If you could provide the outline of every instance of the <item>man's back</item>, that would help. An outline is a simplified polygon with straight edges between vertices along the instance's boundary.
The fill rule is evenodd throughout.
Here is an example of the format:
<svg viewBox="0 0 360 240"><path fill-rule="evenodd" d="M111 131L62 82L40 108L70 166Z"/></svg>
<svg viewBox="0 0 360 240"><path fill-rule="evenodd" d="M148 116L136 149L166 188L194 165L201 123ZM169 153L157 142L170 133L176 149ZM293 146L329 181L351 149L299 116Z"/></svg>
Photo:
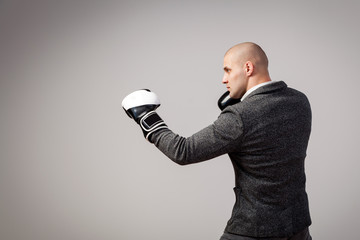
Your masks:
<svg viewBox="0 0 360 240"><path fill-rule="evenodd" d="M236 187L234 188L236 199L232 216L225 231L236 234L261 237L270 236L284 237L293 235L311 224L307 196L305 190L305 183L304 160L306 156L306 151L311 129L311 111L309 103L305 95L293 89L287 87L284 82L275 82L256 90L243 101L230 107L239 114L242 124L242 137L237 151L229 153L235 170Z"/></svg>

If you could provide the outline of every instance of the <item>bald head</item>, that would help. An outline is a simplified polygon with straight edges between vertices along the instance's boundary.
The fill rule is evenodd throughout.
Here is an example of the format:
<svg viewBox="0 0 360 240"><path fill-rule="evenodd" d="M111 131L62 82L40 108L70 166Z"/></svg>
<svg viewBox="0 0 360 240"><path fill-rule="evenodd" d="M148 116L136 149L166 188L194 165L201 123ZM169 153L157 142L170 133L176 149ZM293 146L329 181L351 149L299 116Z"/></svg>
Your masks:
<svg viewBox="0 0 360 240"><path fill-rule="evenodd" d="M234 62L239 63L237 64L243 65L245 62L250 61L254 66L254 71L259 73L264 71L267 72L268 66L268 59L265 53L262 48L258 45L254 43L250 42L245 42L236 45L231 48L226 52L225 56L230 55Z"/></svg>
<svg viewBox="0 0 360 240"><path fill-rule="evenodd" d="M230 93L230 98L240 98L244 95L246 91L259 84L266 82L271 81L268 70L268 59L261 47L254 43L249 42L245 42L234 46L227 51L224 57L224 75L222 83L226 84L227 88Z"/></svg>

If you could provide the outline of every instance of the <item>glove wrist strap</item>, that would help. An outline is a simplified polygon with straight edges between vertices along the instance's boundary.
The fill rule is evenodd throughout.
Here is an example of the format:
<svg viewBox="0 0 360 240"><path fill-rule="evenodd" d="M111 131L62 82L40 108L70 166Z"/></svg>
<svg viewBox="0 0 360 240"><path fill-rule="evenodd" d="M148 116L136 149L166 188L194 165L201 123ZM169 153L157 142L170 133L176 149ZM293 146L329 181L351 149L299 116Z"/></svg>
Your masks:
<svg viewBox="0 0 360 240"><path fill-rule="evenodd" d="M150 111L142 117L139 124L143 131L144 135L145 136L147 140L149 140L149 136L156 131L163 128L168 128L167 126L157 113L154 111Z"/></svg>

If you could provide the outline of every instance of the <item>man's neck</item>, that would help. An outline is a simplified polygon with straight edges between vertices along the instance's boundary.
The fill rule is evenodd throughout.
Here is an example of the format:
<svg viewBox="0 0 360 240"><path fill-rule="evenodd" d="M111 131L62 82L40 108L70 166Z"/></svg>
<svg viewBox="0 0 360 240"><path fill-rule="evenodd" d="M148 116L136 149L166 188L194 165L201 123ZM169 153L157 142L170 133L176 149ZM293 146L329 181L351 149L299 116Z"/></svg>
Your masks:
<svg viewBox="0 0 360 240"><path fill-rule="evenodd" d="M256 86L263 83L271 81L271 79L268 75L266 76L261 76L263 77L249 79L248 84L246 91L247 91Z"/></svg>
<svg viewBox="0 0 360 240"><path fill-rule="evenodd" d="M270 78L267 80L257 82L257 84L253 84L251 88L247 89L246 93L241 97L241 101L243 101L250 93L254 91L258 88L264 86L262 85L270 84L272 82Z"/></svg>

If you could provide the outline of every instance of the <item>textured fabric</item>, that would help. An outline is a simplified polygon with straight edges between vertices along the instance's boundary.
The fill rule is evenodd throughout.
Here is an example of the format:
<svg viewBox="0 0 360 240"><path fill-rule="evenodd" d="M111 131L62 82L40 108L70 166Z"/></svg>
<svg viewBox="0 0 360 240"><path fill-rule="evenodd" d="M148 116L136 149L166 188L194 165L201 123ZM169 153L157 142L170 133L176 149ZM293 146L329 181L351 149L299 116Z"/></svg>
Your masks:
<svg viewBox="0 0 360 240"><path fill-rule="evenodd" d="M187 138L177 135L168 129L160 130L151 136L151 141L167 156L176 163L183 165L201 162L227 153L233 163L235 174L235 186L234 190L236 199L231 217L226 226L225 232L241 235L256 237L289 237L307 227L311 224L307 195L305 189L305 180L304 162L311 129L311 111L309 102L304 94L287 86L284 82L280 81L260 87L248 95L244 101L225 108L214 123Z"/></svg>
<svg viewBox="0 0 360 240"><path fill-rule="evenodd" d="M277 238L269 237L271 238L265 237L266 238L262 237L260 238L243 236L239 235L230 234L228 233L224 233L220 239L221 240L312 240L312 238L307 227L305 229L298 233L288 238L289 237L281 238Z"/></svg>
<svg viewBox="0 0 360 240"><path fill-rule="evenodd" d="M274 81L269 81L267 82L266 82L256 85L248 90L246 92L241 98L241 99L239 100L244 101L244 99L254 91L259 88L266 85L274 83Z"/></svg>

